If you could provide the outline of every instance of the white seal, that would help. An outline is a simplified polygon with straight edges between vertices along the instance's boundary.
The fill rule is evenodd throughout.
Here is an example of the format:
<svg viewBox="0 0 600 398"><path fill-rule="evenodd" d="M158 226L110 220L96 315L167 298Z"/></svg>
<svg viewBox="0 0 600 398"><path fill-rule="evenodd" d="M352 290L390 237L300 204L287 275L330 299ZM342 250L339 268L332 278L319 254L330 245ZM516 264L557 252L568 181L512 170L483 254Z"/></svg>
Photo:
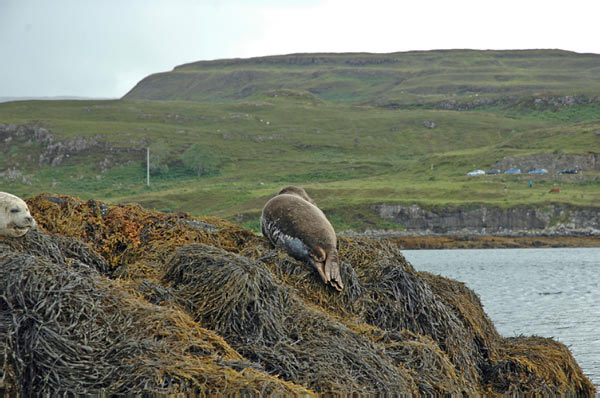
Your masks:
<svg viewBox="0 0 600 398"><path fill-rule="evenodd" d="M0 236L16 237L20 237L24 235L37 225L35 220L31 217L29 209L26 203L18 197L5 192L0 192Z"/></svg>

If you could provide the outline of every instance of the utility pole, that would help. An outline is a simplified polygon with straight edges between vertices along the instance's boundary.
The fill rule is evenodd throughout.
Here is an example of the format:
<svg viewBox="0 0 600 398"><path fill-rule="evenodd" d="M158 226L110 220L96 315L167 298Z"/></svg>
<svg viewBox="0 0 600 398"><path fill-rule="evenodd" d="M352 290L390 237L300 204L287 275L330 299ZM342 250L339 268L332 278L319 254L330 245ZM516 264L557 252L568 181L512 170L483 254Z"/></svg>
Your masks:
<svg viewBox="0 0 600 398"><path fill-rule="evenodd" d="M151 148L147 147L147 182L147 186L150 186L150 149Z"/></svg>

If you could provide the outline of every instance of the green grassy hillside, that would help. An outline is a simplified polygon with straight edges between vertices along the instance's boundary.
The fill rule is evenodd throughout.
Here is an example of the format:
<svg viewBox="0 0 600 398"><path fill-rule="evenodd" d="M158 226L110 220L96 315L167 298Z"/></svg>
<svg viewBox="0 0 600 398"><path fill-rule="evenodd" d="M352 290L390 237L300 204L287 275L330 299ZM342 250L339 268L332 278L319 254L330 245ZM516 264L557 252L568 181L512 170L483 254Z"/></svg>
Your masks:
<svg viewBox="0 0 600 398"><path fill-rule="evenodd" d="M396 107L454 107L504 103L515 98L537 94L579 94L593 97L597 96L600 88L600 54L580 54L557 50L500 51L444 50L380 54L355 53L347 54L296 54L245 59L237 59L197 62L176 67L173 71L149 76L136 85L124 98L131 99L185 100L202 101L232 101L260 96L267 91L285 88L311 93L317 98L331 102Z"/></svg>
<svg viewBox="0 0 600 398"><path fill-rule="evenodd" d="M100 199L111 203L135 201L154 209L222 217L257 229L259 212L266 200L283 186L293 184L304 186L331 218L336 229L391 228L371 210L376 203L418 203L425 206L484 204L507 207L557 202L588 206L600 203L600 170L589 166L579 175L557 175L559 165L574 167L581 157L600 152L600 104L592 92L600 93L600 56L553 51L497 52L463 50L382 55L355 54L333 55L323 54L207 62L185 65L171 73L149 76L120 101L29 101L0 103L0 190L27 196L48 192ZM549 175L535 177L534 189L529 188L530 175L466 177L468 170L494 168L505 158L530 158L541 155L539 167L549 167ZM476 102L481 96L456 88L468 81L472 87L488 87L490 101ZM145 159L148 146L151 153L151 186L146 186ZM257 68L281 75L281 79L253 77ZM381 77L410 70L413 76L393 85L400 77ZM376 73L340 73L344 69L373 69ZM561 185L561 195L546 194L553 185ZM211 89L199 75L212 74ZM232 82L228 74L240 75L236 87ZM518 76L505 81L500 75ZM424 86L438 87L429 92ZM330 87L319 92L316 87Z"/></svg>

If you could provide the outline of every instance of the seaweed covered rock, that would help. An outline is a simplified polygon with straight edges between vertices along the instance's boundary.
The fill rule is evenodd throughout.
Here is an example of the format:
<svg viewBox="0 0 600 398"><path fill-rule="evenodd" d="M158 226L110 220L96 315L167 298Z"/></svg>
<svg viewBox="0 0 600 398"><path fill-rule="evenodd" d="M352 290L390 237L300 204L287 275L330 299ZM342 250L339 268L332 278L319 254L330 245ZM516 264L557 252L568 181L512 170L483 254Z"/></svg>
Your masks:
<svg viewBox="0 0 600 398"><path fill-rule="evenodd" d="M402 391L415 392L415 383L406 370L395 365L380 347L338 321L333 317L307 305L290 288L279 283L264 264L214 247L199 244L184 247L178 250L168 264L165 281L174 283L180 294L190 303L189 310L201 325L205 325L224 337L239 352L246 357L262 364L266 370L296 383L304 384L317 391L333 391L341 393L361 392L365 393Z"/></svg>
<svg viewBox="0 0 600 398"><path fill-rule="evenodd" d="M217 218L206 218L202 220L194 220L189 215L181 213L163 213L146 210L136 204L130 204L111 206L92 200L84 202L72 197L40 195L26 201L33 213L39 215L38 225L50 233L79 239L89 244L107 263L106 275L123 277L129 279L157 277L162 273L161 266L173 248L196 242L202 242L224 248L233 252L238 251L258 238L249 232Z"/></svg>
<svg viewBox="0 0 600 398"><path fill-rule="evenodd" d="M338 244L344 288L340 293L322 284L312 268L271 247L265 238L216 218L193 218L186 214L152 212L134 204L108 205L92 200L85 202L70 197L41 195L27 201L40 229L20 238L0 238L0 391L29 395L102 393L135 394L144 392L242 395L262 397L319 393L419 395L531 393L535 394L564 393L587 396L596 391L562 343L539 337L501 338L484 312L477 295L460 282L415 271L392 242L384 240L339 238Z"/></svg>
<svg viewBox="0 0 600 398"><path fill-rule="evenodd" d="M486 372L485 376L487 384L491 386L494 391L502 391L510 394L552 396L557 395L571 395L574 391L579 396L593 396L593 386L590 390L588 379L582 378L578 367L566 346L549 338L534 336L528 337L520 336L505 339L500 349L500 356Z"/></svg>
<svg viewBox="0 0 600 398"><path fill-rule="evenodd" d="M307 393L307 389L273 377L243 358L215 333L200 327L185 313L179 309L153 305L135 294L127 283L110 280L84 264L72 267L50 261L47 257L3 250L0 257L0 335L5 343L5 369L9 367L18 385L12 388L26 396L38 396L63 393L82 394L103 391L125 394L133 394L148 391L171 393L202 391L206 393L220 393L225 386L227 391L261 395L257 392L280 393Z"/></svg>

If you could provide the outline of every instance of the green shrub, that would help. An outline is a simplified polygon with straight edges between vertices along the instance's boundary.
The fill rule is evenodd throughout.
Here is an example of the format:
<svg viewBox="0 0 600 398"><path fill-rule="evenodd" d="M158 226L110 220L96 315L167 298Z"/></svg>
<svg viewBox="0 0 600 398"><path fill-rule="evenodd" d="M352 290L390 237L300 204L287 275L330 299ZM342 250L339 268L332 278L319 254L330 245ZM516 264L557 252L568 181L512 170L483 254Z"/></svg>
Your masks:
<svg viewBox="0 0 600 398"><path fill-rule="evenodd" d="M209 175L215 174L219 172L219 165L220 161L219 157L214 154L214 152L204 146L196 143L187 148L183 153L180 158L185 168L191 172L198 176Z"/></svg>
<svg viewBox="0 0 600 398"><path fill-rule="evenodd" d="M151 176L167 175L169 171L169 167L167 163L169 154L167 148L162 144L152 144L150 147L150 172Z"/></svg>

